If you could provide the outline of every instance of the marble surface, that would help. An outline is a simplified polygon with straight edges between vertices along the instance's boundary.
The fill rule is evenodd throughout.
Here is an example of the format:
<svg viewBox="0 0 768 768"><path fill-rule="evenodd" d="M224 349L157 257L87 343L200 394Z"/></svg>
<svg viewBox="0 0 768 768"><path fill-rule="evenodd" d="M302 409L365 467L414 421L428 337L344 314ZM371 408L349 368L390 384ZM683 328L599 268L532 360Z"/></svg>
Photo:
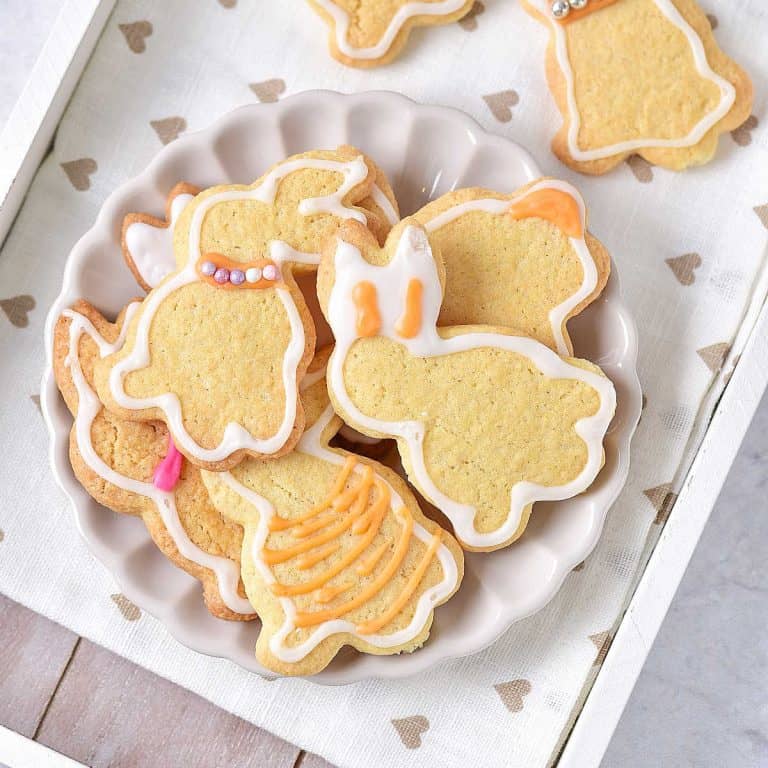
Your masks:
<svg viewBox="0 0 768 768"><path fill-rule="evenodd" d="M768 765L768 637L765 624L768 613L765 561L768 521L768 399L766 395L746 439L604 759L602 768L762 768ZM0 0L0 125L6 120L60 8L60 0Z"/></svg>

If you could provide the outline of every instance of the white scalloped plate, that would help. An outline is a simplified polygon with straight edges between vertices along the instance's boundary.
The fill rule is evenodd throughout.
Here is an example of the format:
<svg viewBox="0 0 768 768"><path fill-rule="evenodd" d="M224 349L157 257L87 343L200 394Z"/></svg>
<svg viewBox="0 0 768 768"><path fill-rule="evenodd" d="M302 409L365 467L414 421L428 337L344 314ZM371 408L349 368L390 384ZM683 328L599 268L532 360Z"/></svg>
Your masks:
<svg viewBox="0 0 768 768"><path fill-rule="evenodd" d="M80 531L92 552L113 575L123 593L142 609L158 618L181 643L202 653L227 658L248 669L270 677L252 654L260 626L214 619L204 607L198 582L163 558L140 521L105 509L92 500L75 480L67 457L71 417L58 393L51 370L52 328L60 312L81 296L112 316L140 292L121 256L120 226L125 213L138 211L162 214L167 192L180 180L204 187L221 183L249 183L275 162L291 154L315 148L332 148L344 142L355 145L376 159L391 180L403 213L411 213L429 200L457 187L481 185L507 193L541 175L527 152L510 141L487 133L466 115L451 109L419 105L397 94L378 92L350 95L316 91L299 94L276 103L247 106L231 112L204 131L183 136L163 149L143 173L115 191L105 202L95 223L71 251L65 270L62 291L49 313L46 329L48 366L43 378L41 402L51 436L51 459L56 479L71 500ZM602 297L570 325L577 354L597 362L617 386L618 410L605 444L606 463L595 484L578 498L553 504L538 503L524 536L515 545L491 554L467 554L465 580L457 596L437 610L430 640L419 652L397 656L370 656L346 649L314 680L331 685L373 678L395 678L414 674L442 661L480 651L515 622L542 608L556 593L567 574L591 552L600 534L606 513L626 481L629 463L629 444L641 410L641 394L635 368L637 348L635 325L622 301L615 273Z"/></svg>

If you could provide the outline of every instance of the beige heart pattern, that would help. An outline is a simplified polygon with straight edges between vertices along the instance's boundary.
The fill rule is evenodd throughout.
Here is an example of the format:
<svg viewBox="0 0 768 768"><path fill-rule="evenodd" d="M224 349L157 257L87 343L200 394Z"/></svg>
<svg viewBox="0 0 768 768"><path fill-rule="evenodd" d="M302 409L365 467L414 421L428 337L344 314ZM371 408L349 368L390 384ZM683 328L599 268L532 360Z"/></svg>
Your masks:
<svg viewBox="0 0 768 768"><path fill-rule="evenodd" d="M5 536L4 530L0 529L0 542L1 542L4 540Z"/></svg>
<svg viewBox="0 0 768 768"><path fill-rule="evenodd" d="M643 493L649 500L657 513L654 524L659 525L663 525L666 521L678 497L678 495L672 491L672 483L666 483L649 489L644 490Z"/></svg>
<svg viewBox="0 0 768 768"><path fill-rule="evenodd" d="M515 713L522 711L524 706L524 697L530 693L532 689L532 685L528 679L516 679L503 683L495 684L494 688L504 704L509 711Z"/></svg>
<svg viewBox="0 0 768 768"><path fill-rule="evenodd" d="M743 147L748 146L752 143L752 137L751 132L759 126L759 120L755 115L751 115L741 126L731 132L731 136L736 144Z"/></svg>
<svg viewBox="0 0 768 768"><path fill-rule="evenodd" d="M36 304L35 299L29 295L21 295L6 299L0 300L0 308L14 327L21 328L26 328L29 324L29 313L35 308Z"/></svg>
<svg viewBox="0 0 768 768"><path fill-rule="evenodd" d="M60 163L61 166L73 187L79 191L87 191L90 187L90 176L97 171L98 167L96 161L91 158L81 158L76 160Z"/></svg>
<svg viewBox="0 0 768 768"><path fill-rule="evenodd" d="M692 285L696 280L695 272L703 263L700 255L696 253L690 253L677 257L669 258L665 260L677 279L682 285L687 286Z"/></svg>
<svg viewBox="0 0 768 768"><path fill-rule="evenodd" d="M638 181L645 184L649 183L653 181L653 168L651 164L639 155L633 155L628 158L626 162L632 172Z"/></svg>
<svg viewBox="0 0 768 768"><path fill-rule="evenodd" d="M219 4L223 7L227 9L230 9L235 7L237 3L237 0L218 0Z"/></svg>
<svg viewBox="0 0 768 768"><path fill-rule="evenodd" d="M719 22L716 16L712 14L706 14L707 18L713 31L718 28Z"/></svg>
<svg viewBox="0 0 768 768"><path fill-rule="evenodd" d="M153 34L153 29L152 24L148 21L142 20L136 22L118 25L126 40L131 51L138 54L146 51L146 38Z"/></svg>
<svg viewBox="0 0 768 768"><path fill-rule="evenodd" d="M409 749L415 749L421 746L422 742L421 736L429 729L430 725L428 719L420 714L399 719L392 719L391 721L401 740L405 747Z"/></svg>
<svg viewBox="0 0 768 768"><path fill-rule="evenodd" d="M598 650L597 655L593 663L593 666L601 666L603 663L610 647L612 639L609 631L604 631L590 636L589 638Z"/></svg>
<svg viewBox="0 0 768 768"><path fill-rule="evenodd" d="M265 81L249 84L249 87L252 91L262 103L272 103L277 101L280 95L284 93L286 89L286 85L283 79L270 79Z"/></svg>
<svg viewBox="0 0 768 768"><path fill-rule="evenodd" d="M478 25L477 17L485 12L485 6L480 0L476 0L469 12L462 18L458 22L463 29L467 31L473 31L477 29Z"/></svg>
<svg viewBox="0 0 768 768"><path fill-rule="evenodd" d="M187 125L186 120L178 115L158 120L150 121L150 124L164 145L168 144L177 138L180 133L187 129Z"/></svg>
<svg viewBox="0 0 768 768"><path fill-rule="evenodd" d="M500 122L505 123L511 121L512 117L512 112L511 108L519 103L519 96L516 91L510 89L487 95L482 97L496 119Z"/></svg>
<svg viewBox="0 0 768 768"><path fill-rule="evenodd" d="M32 394L34 395L30 395L30 399L41 414L42 414L40 400L40 395L38 394Z"/></svg>
<svg viewBox="0 0 768 768"><path fill-rule="evenodd" d="M757 215L763 225L768 229L768 204L758 206L753 209Z"/></svg>
<svg viewBox="0 0 768 768"><path fill-rule="evenodd" d="M111 598L120 611L123 617L128 621L135 621L142 617L140 609L123 595L121 594L112 594Z"/></svg>
<svg viewBox="0 0 768 768"><path fill-rule="evenodd" d="M699 356L713 373L718 373L720 370L730 349L729 343L721 342L696 350Z"/></svg>

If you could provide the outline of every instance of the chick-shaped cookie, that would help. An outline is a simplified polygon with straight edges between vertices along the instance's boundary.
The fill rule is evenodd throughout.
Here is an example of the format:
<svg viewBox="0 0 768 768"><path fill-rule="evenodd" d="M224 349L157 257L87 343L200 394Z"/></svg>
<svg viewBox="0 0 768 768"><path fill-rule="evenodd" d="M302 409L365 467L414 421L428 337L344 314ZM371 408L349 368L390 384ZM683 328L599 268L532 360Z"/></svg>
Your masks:
<svg viewBox="0 0 768 768"><path fill-rule="evenodd" d="M446 601L458 588L463 574L463 555L454 537L423 515L411 491L394 472L372 460L328 445L342 423L330 406L324 378L325 356L320 352L303 383L303 398L308 427L294 451L271 462L246 459L228 473L202 472L214 505L224 514L243 526L242 574L247 593L259 613L263 626L256 645L256 657L266 668L285 675L310 675L322 670L345 644L369 654L392 654L416 649L427 640L435 608Z"/></svg>
<svg viewBox="0 0 768 768"><path fill-rule="evenodd" d="M349 222L326 245L318 277L319 299L337 341L328 368L328 387L334 407L346 422L370 437L395 437L410 482L451 520L457 538L467 550L492 550L508 545L522 534L535 501L567 499L587 489L603 465L603 439L615 408L615 388L597 367L586 361L563 358L533 338L512 335L509 329L480 326L436 327L442 299L442 263L434 255L425 231L411 218L395 226L382 250L364 228Z"/></svg>
<svg viewBox="0 0 768 768"><path fill-rule="evenodd" d="M739 127L750 115L753 87L746 73L720 50L709 21L694 0L524 0L524 8L550 28L550 41L547 57L547 79L565 122L553 141L553 152L573 169L592 174L605 173L635 152L651 162L675 170L707 162L715 153L719 135Z"/></svg>
<svg viewBox="0 0 768 768"><path fill-rule="evenodd" d="M176 268L149 293L130 324L124 348L96 364L96 386L103 403L116 414L128 419L164 421L179 451L197 466L220 471L234 465L246 455L274 457L290 450L303 432L303 416L297 387L314 352L315 330L308 310L293 274L315 270L321 242L346 218L369 224L372 214L356 207L356 203L370 195L375 173L361 152L345 146L334 151L310 152L283 160L250 186L229 185L207 189L186 205L173 229Z"/></svg>
<svg viewBox="0 0 768 768"><path fill-rule="evenodd" d="M418 26L428 26L451 23L464 17L473 7L475 0L308 0L313 7L330 27L329 46L333 57L347 66L370 68L388 63L394 59L405 45L411 30Z"/></svg>
<svg viewBox="0 0 768 768"><path fill-rule="evenodd" d="M487 189L469 188L450 192L425 205L413 216L427 231L430 241L442 258L446 271L445 290L439 318L440 326L471 325L496 325L510 327L545 344L562 355L571 355L573 349L566 327L567 321L595 300L605 286L610 272L610 257L600 242L586 231L586 209L580 194L571 184L553 179L540 179L511 194L501 194Z"/></svg>
<svg viewBox="0 0 768 768"><path fill-rule="evenodd" d="M240 579L241 528L221 516L211 504L197 468L182 460L169 444L168 432L164 424L124 420L104 409L94 390L93 374L96 361L120 348L130 319L139 310L139 302L131 303L112 325L88 302L80 301L59 316L53 333L54 371L57 384L74 419L70 437L70 459L76 478L96 501L117 512L140 516L158 547L170 560L202 583L205 602L212 614L224 619L247 620L255 618L254 609L246 598Z"/></svg>

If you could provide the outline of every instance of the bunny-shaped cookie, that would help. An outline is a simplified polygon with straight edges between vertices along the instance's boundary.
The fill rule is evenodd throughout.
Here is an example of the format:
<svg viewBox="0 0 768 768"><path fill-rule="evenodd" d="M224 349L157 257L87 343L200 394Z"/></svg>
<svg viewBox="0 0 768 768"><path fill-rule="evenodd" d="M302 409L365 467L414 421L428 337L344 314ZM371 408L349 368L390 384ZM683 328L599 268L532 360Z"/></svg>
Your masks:
<svg viewBox="0 0 768 768"><path fill-rule="evenodd" d="M434 608L447 600L458 588L463 572L463 553L452 536L424 516L406 484L390 470L373 461L327 445L342 424L330 406L324 379L325 355L319 353L302 385L308 427L294 451L270 462L246 459L228 473L203 472L204 481L218 510L245 528L241 568L247 592L264 624L256 646L256 656L265 667L281 674L306 675L321 671L345 644L367 653L388 654L417 649L428 637Z"/></svg>
<svg viewBox="0 0 768 768"><path fill-rule="evenodd" d="M337 342L328 367L328 385L334 407L344 420L366 435L396 438L410 482L451 520L457 537L467 550L492 550L508 545L522 534L534 501L566 499L587 489L603 465L602 441L615 409L615 391L610 381L590 362L563 358L535 339L511 335L509 329L480 326L437 328L442 296L442 263L434 256L425 232L413 219L406 219L393 229L383 250L364 228L348 221L325 247L318 277L318 295Z"/></svg>
<svg viewBox="0 0 768 768"><path fill-rule="evenodd" d="M169 443L167 430L163 424L128 421L114 415L102 407L93 389L93 371L96 360L122 347L128 323L139 307L138 301L130 305L112 325L87 302L79 301L59 317L54 332L54 370L56 381L75 420L70 434L70 459L76 477L95 500L115 511L141 516L157 546L175 564L202 582L205 603L213 615L226 619L247 620L255 618L254 609L245 597L240 578L241 529L221 516L211 504L197 468L186 462L177 467L175 488L164 488L153 483L153 474L164 459Z"/></svg>
<svg viewBox="0 0 768 768"><path fill-rule="evenodd" d="M275 457L290 450L300 437L304 423L297 387L314 352L315 335L312 321L293 274L315 270L321 242L346 218L369 224L375 216L356 207L356 203L370 195L376 172L359 151L344 146L335 151L310 152L281 161L251 186L229 185L205 190L186 205L173 229L176 268L149 293L130 325L124 348L96 364L96 385L103 403L123 418L165 421L180 452L198 466L219 471L233 466L246 455Z"/></svg>
<svg viewBox="0 0 768 768"><path fill-rule="evenodd" d="M716 42L709 21L694 0L542 0L523 0L524 8L549 27L551 35L547 58L547 78L565 122L553 142L554 153L573 169L592 174L603 174L635 152L651 162L675 170L707 162L715 154L719 134L735 129L751 115L752 85L746 73L722 52Z"/></svg>
<svg viewBox="0 0 768 768"><path fill-rule="evenodd" d="M572 355L573 349L566 327L567 320L580 312L600 294L610 273L610 258L602 244L585 231L586 211L581 195L568 183L552 179L540 179L508 196L480 188L469 188L447 193L419 210L413 217L428 231L430 242L439 252L446 269L445 292L439 318L441 326L476 324L506 326L542 342L562 355Z"/></svg>

